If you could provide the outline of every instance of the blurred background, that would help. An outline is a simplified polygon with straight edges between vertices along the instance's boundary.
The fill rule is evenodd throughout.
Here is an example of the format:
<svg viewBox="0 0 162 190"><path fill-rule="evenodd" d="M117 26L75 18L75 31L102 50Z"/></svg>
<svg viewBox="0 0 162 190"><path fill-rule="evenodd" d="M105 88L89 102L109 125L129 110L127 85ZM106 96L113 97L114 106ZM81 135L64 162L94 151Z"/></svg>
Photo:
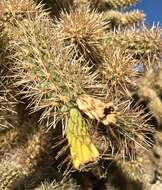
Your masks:
<svg viewBox="0 0 162 190"><path fill-rule="evenodd" d="M156 23L160 23L161 27L162 25L162 0L140 0L138 4L137 3L136 8L141 9L139 10L144 10L144 12L146 15L146 23L148 23L150 25L154 24L152 23L158 24Z"/></svg>

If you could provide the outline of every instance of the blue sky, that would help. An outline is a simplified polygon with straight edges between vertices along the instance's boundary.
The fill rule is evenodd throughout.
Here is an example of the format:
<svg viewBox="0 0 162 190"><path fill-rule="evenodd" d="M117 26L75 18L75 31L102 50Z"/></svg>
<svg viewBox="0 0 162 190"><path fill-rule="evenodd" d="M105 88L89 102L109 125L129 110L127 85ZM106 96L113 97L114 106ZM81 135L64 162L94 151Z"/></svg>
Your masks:
<svg viewBox="0 0 162 190"><path fill-rule="evenodd" d="M146 15L146 23L151 24L154 22L155 24L159 22L160 22L161 27L162 25L162 0L139 0L139 2L136 7L141 10L143 10Z"/></svg>

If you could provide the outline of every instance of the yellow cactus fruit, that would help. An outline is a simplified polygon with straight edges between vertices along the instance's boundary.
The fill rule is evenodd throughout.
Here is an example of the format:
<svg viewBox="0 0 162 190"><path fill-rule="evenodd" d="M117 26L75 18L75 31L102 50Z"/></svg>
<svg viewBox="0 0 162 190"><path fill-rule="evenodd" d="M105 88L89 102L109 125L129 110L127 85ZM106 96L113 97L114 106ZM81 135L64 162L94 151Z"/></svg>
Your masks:
<svg viewBox="0 0 162 190"><path fill-rule="evenodd" d="M91 119L95 119L101 122L105 125L107 125L111 123L116 123L116 115L115 108L112 102L109 102L107 103L100 100L92 97L88 95L80 95L77 99L77 104L80 110L81 110Z"/></svg>
<svg viewBox="0 0 162 190"><path fill-rule="evenodd" d="M92 142L90 136L88 132L88 123L86 123L81 114L77 109L74 108L70 110L70 117L68 121L67 129L66 130L66 134L70 147L70 151L72 159L73 166L77 169L78 169L85 164L90 162L94 162L98 160L99 154L98 150Z"/></svg>

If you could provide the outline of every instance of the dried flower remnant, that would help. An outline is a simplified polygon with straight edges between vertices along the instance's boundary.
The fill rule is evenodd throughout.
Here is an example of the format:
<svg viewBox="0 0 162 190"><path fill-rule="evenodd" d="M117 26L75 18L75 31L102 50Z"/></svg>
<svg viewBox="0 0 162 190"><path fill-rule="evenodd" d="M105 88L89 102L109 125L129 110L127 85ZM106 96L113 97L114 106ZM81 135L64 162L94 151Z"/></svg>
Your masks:
<svg viewBox="0 0 162 190"><path fill-rule="evenodd" d="M76 100L79 109L85 113L91 119L95 119L101 122L105 125L111 124L112 123L116 123L116 115L115 108L112 102L106 103L96 98L94 98L88 95L81 95L77 98L77 102Z"/></svg>

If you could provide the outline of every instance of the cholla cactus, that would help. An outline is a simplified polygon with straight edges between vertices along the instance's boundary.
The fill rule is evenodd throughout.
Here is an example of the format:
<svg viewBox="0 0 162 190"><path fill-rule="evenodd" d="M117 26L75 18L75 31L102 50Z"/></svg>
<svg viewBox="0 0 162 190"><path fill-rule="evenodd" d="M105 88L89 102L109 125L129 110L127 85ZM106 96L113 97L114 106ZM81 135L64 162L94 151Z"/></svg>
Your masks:
<svg viewBox="0 0 162 190"><path fill-rule="evenodd" d="M109 23L109 27L107 28L111 29L115 27L120 27L131 26L131 25L139 23L143 21L145 16L142 12L137 10L137 11L128 12L126 13L119 11L120 8L124 8L132 5L138 2L136 1L138 0L122 0L118 1L114 0L74 0L75 3L80 5L81 4L84 6L88 6L92 9L96 9L100 12L104 12L104 19Z"/></svg>
<svg viewBox="0 0 162 190"><path fill-rule="evenodd" d="M54 182L50 184L51 183L47 182L44 183L39 187L34 190L80 190L80 189L79 185L75 185L77 184L72 180L68 180L70 181L65 181L64 183L60 183Z"/></svg>
<svg viewBox="0 0 162 190"><path fill-rule="evenodd" d="M134 4L138 2L138 0L121 0L117 1L113 0L96 0L97 7L98 6L103 5L108 9L117 9L122 8L133 5ZM91 0L92 3L96 2L92 0Z"/></svg>
<svg viewBox="0 0 162 190"><path fill-rule="evenodd" d="M1 98L0 106L2 107L4 100L9 100L9 105L11 105L10 96L12 96L16 102L13 107L16 122L11 122L14 127L0 134L6 143L1 143L0 147L2 156L0 164L1 170L0 187L7 190L16 188L35 172L40 169L40 166L48 154L57 155L58 160L61 164L70 165L74 170L92 170L91 161L95 166L100 168L100 161L111 158L112 160L130 158L135 155L140 147L147 148L152 145L148 138L152 130L148 122L150 115L145 113L141 106L133 106L131 94L133 90L142 89L137 83L137 79L143 80L141 76L133 67L139 65L141 59L145 60L143 64L144 72L149 66L149 61L154 59L156 63L160 56L160 46L161 40L159 31L147 29L141 29L144 35L140 35L138 30L133 29L125 30L119 30L112 32L114 26L126 27L132 24L142 21L144 17L143 13L138 12L128 13L123 13L113 10L128 6L138 2L134 0L117 1L70 1L70 7L68 1L54 1L56 7L52 10L55 10L57 19L52 20L47 12L42 10L41 5L36 5L32 0L24 1L9 0L0 2L0 11L2 23L1 39L7 39L7 44L5 52L2 46L4 62L0 63L0 77L4 80L0 90L3 92L8 88L10 95L2 93ZM67 147L62 143L62 151L56 153L57 149L52 150L51 147L56 134L61 135L66 141ZM54 184L51 187L47 185L39 189L65 188L68 189L70 185L60 187ZM60 10L64 7L68 7L68 11L60 14ZM61 146L60 138L54 140L58 146ZM60 157L63 153L66 158L64 162ZM0 110L5 123L8 119L6 115L4 117ZM148 36L153 36L151 40L148 40ZM54 159L51 161L54 168ZM10 111L6 113L11 117ZM104 13L99 12L108 10ZM26 112L24 115L20 112ZM142 38L143 44L140 43ZM37 127L32 123L36 123Z"/></svg>
<svg viewBox="0 0 162 190"><path fill-rule="evenodd" d="M144 13L143 15L142 13L138 11L134 11L126 13L123 13L112 10L113 11L109 11L104 14L105 20L106 21L107 21L109 25L110 22L112 27L117 26L126 26L131 25L137 23L141 21L143 21L144 17Z"/></svg>
<svg viewBox="0 0 162 190"><path fill-rule="evenodd" d="M47 10L55 21L55 18L59 18L60 15L62 11L64 11L69 12L73 5L73 1L75 0L60 0L62 1L58 0L34 0L34 2L43 4L43 6L46 10L46 12Z"/></svg>
<svg viewBox="0 0 162 190"><path fill-rule="evenodd" d="M82 56L87 60L85 61L89 62L94 65L100 63L102 59L100 49L99 51L100 46L100 42L103 38L105 33L104 28L104 24L103 20L102 15L96 14L98 13L94 11L90 12L90 10L86 7L82 7L84 8L77 8L76 10L72 11L68 14L64 13L65 14L62 14L60 19L57 23L57 28L56 30L59 41L62 41L63 45L67 47L68 51L73 52L75 57L79 58L78 57Z"/></svg>
<svg viewBox="0 0 162 190"><path fill-rule="evenodd" d="M123 49L130 54L134 56L132 57L139 59L155 58L157 57L158 59L161 55L161 48L162 44L161 39L161 32L160 28L153 27L149 29L145 27L141 27L143 28L128 30L130 31L125 30L124 32L120 30L114 33L115 32L110 33L108 38L106 39L108 40L107 43L108 43L113 46L115 46L114 45Z"/></svg>
<svg viewBox="0 0 162 190"><path fill-rule="evenodd" d="M140 98L141 101L145 101L147 103L148 107L153 115L155 117L158 124L159 125L161 125L162 121L162 116L161 118L162 113L161 108L162 108L161 95L161 87L162 71L159 67L155 69L151 68L147 71L144 77L140 81L139 79L138 86L138 94Z"/></svg>
<svg viewBox="0 0 162 190"><path fill-rule="evenodd" d="M2 189L8 190L16 188L21 182L24 178L29 176L34 173L37 168L42 161L43 157L47 156L46 151L48 150L49 144L48 139L49 141L49 135L48 138L46 136L48 133L43 132L42 128L40 127L34 131L33 134L28 135L28 137L27 141L23 147L18 148L13 152L15 153L11 152L5 157L6 158L1 160L0 165L1 170L0 187ZM27 124L26 127L28 127Z"/></svg>

